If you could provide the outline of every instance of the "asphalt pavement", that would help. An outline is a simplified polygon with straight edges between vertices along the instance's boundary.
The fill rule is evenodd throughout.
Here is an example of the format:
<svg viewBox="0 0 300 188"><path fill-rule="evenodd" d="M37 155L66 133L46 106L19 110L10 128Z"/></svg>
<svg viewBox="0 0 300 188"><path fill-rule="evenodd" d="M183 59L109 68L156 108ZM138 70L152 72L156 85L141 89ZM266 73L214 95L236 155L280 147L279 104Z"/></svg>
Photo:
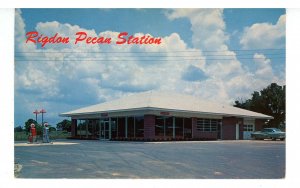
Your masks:
<svg viewBox="0 0 300 188"><path fill-rule="evenodd" d="M110 178L125 179L155 179L159 178L168 179L276 179L285 177L285 141L199 141L177 142L133 142L70 140L58 140L50 144L29 144L21 142L15 142L15 162L20 168L16 175L17 178L98 178L105 179Z"/></svg>

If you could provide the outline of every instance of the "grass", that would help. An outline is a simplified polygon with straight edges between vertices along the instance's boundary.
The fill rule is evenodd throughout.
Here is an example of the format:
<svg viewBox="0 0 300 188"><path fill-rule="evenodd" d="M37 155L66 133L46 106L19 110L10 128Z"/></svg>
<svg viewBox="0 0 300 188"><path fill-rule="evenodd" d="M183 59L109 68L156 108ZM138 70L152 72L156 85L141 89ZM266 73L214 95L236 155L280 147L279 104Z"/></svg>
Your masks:
<svg viewBox="0 0 300 188"><path fill-rule="evenodd" d="M64 139L70 136L70 133L69 133L65 131L53 131L52 133L51 131L49 135L51 140L60 139ZM27 141L28 139L29 134L24 131L22 132L15 132L14 135L14 140L17 141ZM42 136L43 135L37 135L38 139L41 140Z"/></svg>

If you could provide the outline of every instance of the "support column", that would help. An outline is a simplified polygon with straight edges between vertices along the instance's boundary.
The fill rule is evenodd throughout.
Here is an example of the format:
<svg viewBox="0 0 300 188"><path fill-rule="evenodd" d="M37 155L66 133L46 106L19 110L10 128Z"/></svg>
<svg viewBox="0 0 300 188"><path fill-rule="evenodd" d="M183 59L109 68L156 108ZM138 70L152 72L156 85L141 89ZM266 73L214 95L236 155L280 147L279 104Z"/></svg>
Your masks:
<svg viewBox="0 0 300 188"><path fill-rule="evenodd" d="M237 123L235 127L236 128L235 139L235 140L239 140L239 124Z"/></svg>
<svg viewBox="0 0 300 188"><path fill-rule="evenodd" d="M111 139L111 117L109 117L109 139Z"/></svg>
<svg viewBox="0 0 300 188"><path fill-rule="evenodd" d="M119 118L117 116L117 123L116 124L117 128L116 126L117 132L116 136L117 134L117 139L118 137L118 129L119 125L118 124L118 120Z"/></svg>
<svg viewBox="0 0 300 188"><path fill-rule="evenodd" d="M129 137L128 136L128 118L126 115L125 120L125 138Z"/></svg>
<svg viewBox="0 0 300 188"><path fill-rule="evenodd" d="M77 119L72 119L71 124L72 122L71 127L71 136L74 137L77 135Z"/></svg>
<svg viewBox="0 0 300 188"><path fill-rule="evenodd" d="M80 130L80 140L82 136L82 122L83 121L79 120Z"/></svg>
<svg viewBox="0 0 300 188"><path fill-rule="evenodd" d="M134 121L134 139L136 136L136 125L135 116L133 117Z"/></svg>
<svg viewBox="0 0 300 188"><path fill-rule="evenodd" d="M145 115L144 118L144 138L147 139L154 139L155 137L155 116L153 115Z"/></svg>
<svg viewBox="0 0 300 188"><path fill-rule="evenodd" d="M97 139L101 140L101 118L99 118L98 121L98 132L99 138ZM96 126L97 126L97 125L96 124Z"/></svg>
<svg viewBox="0 0 300 188"><path fill-rule="evenodd" d="M164 116L164 128L163 126L164 130L164 139L166 136L166 118Z"/></svg>
<svg viewBox="0 0 300 188"><path fill-rule="evenodd" d="M185 118L183 118L183 137L184 139L185 131L184 133L185 127L184 123L185 121L184 122Z"/></svg>
<svg viewBox="0 0 300 188"><path fill-rule="evenodd" d="M103 138L104 140L107 139L106 136L106 123L104 119L103 121L103 130L104 128L103 133Z"/></svg>
<svg viewBox="0 0 300 188"><path fill-rule="evenodd" d="M175 139L175 117L173 117L173 139Z"/></svg>
<svg viewBox="0 0 300 188"><path fill-rule="evenodd" d="M196 130L197 122L197 118L192 117L194 118L190 119L192 120L192 131L191 129L192 133L192 140L194 137L194 131Z"/></svg>
<svg viewBox="0 0 300 188"><path fill-rule="evenodd" d="M223 124L221 120L220 125L220 135L222 141L223 139Z"/></svg>
<svg viewBox="0 0 300 188"><path fill-rule="evenodd" d="M96 133L96 121L95 120L91 120L92 124L92 137L94 140Z"/></svg>
<svg viewBox="0 0 300 188"><path fill-rule="evenodd" d="M87 124L88 120L85 120L86 130L86 138L88 138L88 122Z"/></svg>
<svg viewBox="0 0 300 188"><path fill-rule="evenodd" d="M101 140L101 136L103 135L101 135L103 130L102 129L102 122L103 124L101 117L99 120L100 125L99 123L99 140Z"/></svg>

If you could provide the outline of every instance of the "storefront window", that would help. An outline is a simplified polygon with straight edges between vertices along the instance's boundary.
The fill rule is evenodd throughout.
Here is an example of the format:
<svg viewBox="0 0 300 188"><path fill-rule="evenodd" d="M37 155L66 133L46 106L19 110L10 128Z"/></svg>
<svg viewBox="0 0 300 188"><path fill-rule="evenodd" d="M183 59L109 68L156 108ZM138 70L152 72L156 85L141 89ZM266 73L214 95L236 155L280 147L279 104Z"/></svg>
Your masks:
<svg viewBox="0 0 300 188"><path fill-rule="evenodd" d="M183 137L183 124L184 118L175 118L175 136L178 137Z"/></svg>
<svg viewBox="0 0 300 188"><path fill-rule="evenodd" d="M79 136L81 138L87 138L90 134L89 135L88 125L89 121L87 120L78 120L77 123L77 136Z"/></svg>
<svg viewBox="0 0 300 188"><path fill-rule="evenodd" d="M117 118L111 118L111 138L116 138L117 136Z"/></svg>
<svg viewBox="0 0 300 188"><path fill-rule="evenodd" d="M184 138L192 138L192 119L190 118L185 118L184 121Z"/></svg>
<svg viewBox="0 0 300 188"><path fill-rule="evenodd" d="M144 117L142 116L137 116L139 117L135 117L135 125L136 131L135 129L136 133L135 136L138 137L144 137Z"/></svg>
<svg viewBox="0 0 300 188"><path fill-rule="evenodd" d="M221 120L217 119L206 119L198 118L197 121L197 130L203 132L216 132L218 127L221 123Z"/></svg>
<svg viewBox="0 0 300 188"><path fill-rule="evenodd" d="M164 137L173 137L173 117L156 116L155 123L155 136Z"/></svg>
<svg viewBox="0 0 300 188"><path fill-rule="evenodd" d="M134 125L135 127L134 122L134 117L128 117L127 120L127 137L131 138L134 137Z"/></svg>
<svg viewBox="0 0 300 188"><path fill-rule="evenodd" d="M92 138L96 138L97 135L96 130L96 121L98 120L93 119L85 121L87 122L88 130L88 136L90 136Z"/></svg>
<svg viewBox="0 0 300 188"><path fill-rule="evenodd" d="M165 123L166 123L166 127L165 132L166 130L166 136L169 137L173 137L173 117L168 117L164 120L166 120Z"/></svg>
<svg viewBox="0 0 300 188"><path fill-rule="evenodd" d="M164 137L165 122L165 118L161 116L156 116L155 119L155 136Z"/></svg>
<svg viewBox="0 0 300 188"><path fill-rule="evenodd" d="M125 119L123 116L122 118L118 118L118 137L125 137Z"/></svg>

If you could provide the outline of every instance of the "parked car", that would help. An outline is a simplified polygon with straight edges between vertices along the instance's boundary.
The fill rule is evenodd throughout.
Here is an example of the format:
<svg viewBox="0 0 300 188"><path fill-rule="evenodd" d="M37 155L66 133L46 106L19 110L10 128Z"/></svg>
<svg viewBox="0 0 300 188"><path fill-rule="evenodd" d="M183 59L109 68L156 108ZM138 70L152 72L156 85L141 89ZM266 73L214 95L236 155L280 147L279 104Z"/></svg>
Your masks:
<svg viewBox="0 0 300 188"><path fill-rule="evenodd" d="M286 136L284 132L279 129L275 128L265 128L260 131L258 131L251 133L251 137L254 139L258 140L269 139L275 140L277 139L284 140Z"/></svg>

